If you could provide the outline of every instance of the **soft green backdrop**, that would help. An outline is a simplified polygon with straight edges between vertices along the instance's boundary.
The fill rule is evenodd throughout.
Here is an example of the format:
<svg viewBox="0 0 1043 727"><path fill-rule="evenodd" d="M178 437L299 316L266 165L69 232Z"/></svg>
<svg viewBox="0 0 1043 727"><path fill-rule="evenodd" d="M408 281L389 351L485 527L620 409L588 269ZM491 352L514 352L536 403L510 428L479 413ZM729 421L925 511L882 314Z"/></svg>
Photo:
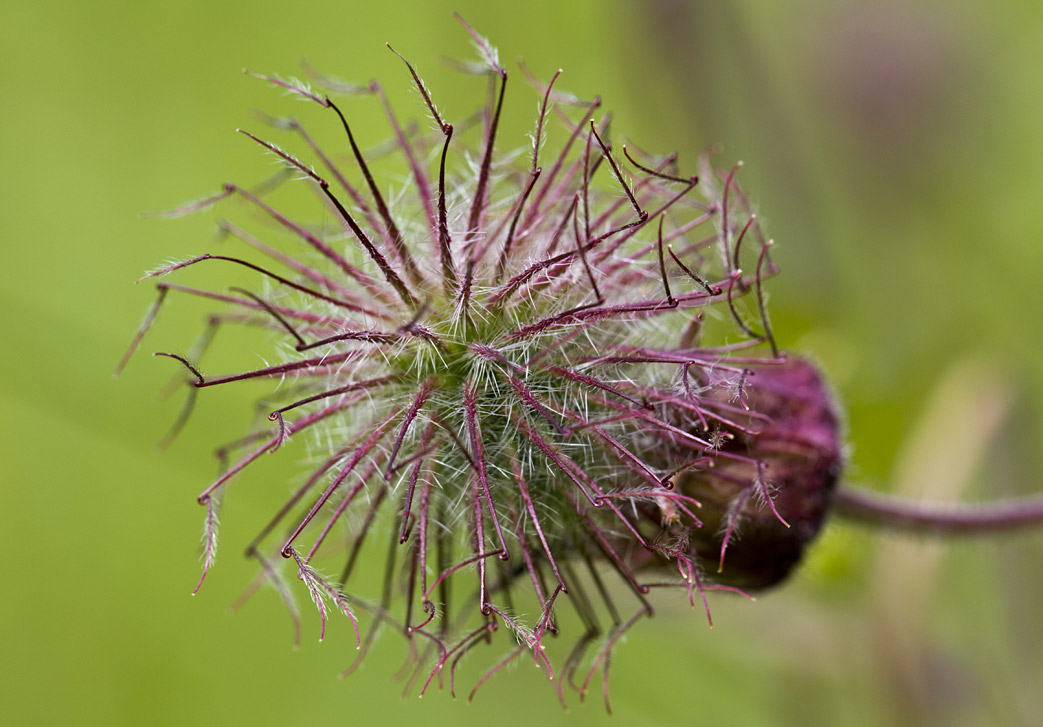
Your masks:
<svg viewBox="0 0 1043 727"><path fill-rule="evenodd" d="M525 663L490 683L471 706L438 693L403 701L389 676L399 665L400 646L387 634L363 670L344 682L334 678L350 658L346 621L320 646L309 618L301 651L290 650L291 627L275 598L258 599L232 617L226 610L254 572L236 554L263 511L243 502L223 530L222 558L199 597L188 596L198 574L195 544L203 515L193 496L212 475L211 446L227 438L225 408L247 406L236 393L201 410L182 439L162 457L151 453L177 408L154 398L171 368L141 356L118 381L110 373L153 295L131 281L160 261L206 250L213 222L204 217L172 222L137 216L206 193L228 178L257 179L267 164L233 129L251 121L249 110L283 102L239 68L292 75L303 58L348 80L380 79L400 91L398 108L405 116L409 95L400 62L382 47L389 40L421 65L443 106L463 113L475 105L475 89L436 61L470 53L453 8L499 45L505 63L522 54L541 76L563 66L562 86L586 96L599 92L617 115L616 129L646 148L679 151L690 163L710 143L722 143L721 165L744 158L743 179L776 241L785 273L771 284L775 329L786 348L813 352L828 370L848 411L853 483L944 499L984 499L1043 489L1043 350L1043 7L1027 1L902 3L534 0L506 5L469 0L454 3L234 2L105 2L10 3L0 27L0 181L2 484L0 504L6 559L0 630L0 706L5 724L507 724L604 723L597 700L564 714L539 674ZM612 665L617 723L1036 725L1043 710L1043 539L1037 535L943 545L834 524L793 583L753 604L714 598L715 629L671 598L630 636ZM190 305L176 305L153 338L186 347L201 318ZM508 104L509 132L522 145L536 104L519 82ZM276 480L293 472L285 461L270 474Z"/></svg>

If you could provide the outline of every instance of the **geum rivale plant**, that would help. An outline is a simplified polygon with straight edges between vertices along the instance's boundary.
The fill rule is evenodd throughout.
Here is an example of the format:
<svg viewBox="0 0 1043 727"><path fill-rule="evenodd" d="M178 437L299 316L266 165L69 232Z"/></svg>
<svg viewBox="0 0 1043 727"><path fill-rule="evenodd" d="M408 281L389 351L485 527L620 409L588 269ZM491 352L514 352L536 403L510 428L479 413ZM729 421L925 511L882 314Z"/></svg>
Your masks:
<svg viewBox="0 0 1043 727"><path fill-rule="evenodd" d="M704 155L698 176L681 174L674 156L656 157L613 144L599 100L584 102L556 90L559 72L537 86L538 109L529 153L502 154L498 135L508 76L492 46L469 27L481 59L468 69L489 78L489 105L473 118L448 120L409 61L402 59L434 128L428 131L400 124L380 84L358 89L315 76L327 90L376 95L393 132L392 152L406 161L403 194L388 195L378 170L382 152L365 154L340 103L304 82L251 74L310 103L345 134L348 163L317 143L297 118L265 120L301 149L293 153L261 131L241 131L288 171L254 189L228 182L216 195L166 214L177 216L240 200L262 233L221 218L219 228L260 255L204 254L153 270L159 294L119 368L137 348L170 291L222 303L196 350L186 355L161 351L189 372L189 401L174 430L183 424L198 390L252 380L290 381L267 408L267 425L221 448L222 474L197 496L204 508L203 577L215 561L219 501L248 466L299 438L308 441L314 468L246 548L297 619L297 608L278 562L288 562L318 608L324 634L329 607L349 617L364 655L381 625L404 635L411 669L406 689L454 682L459 661L503 626L517 641L477 684L527 652L553 679L562 702L566 684L583 694L600 668L605 687L612 648L637 620L653 613L652 589L678 589L694 607L715 590L744 594L781 582L797 564L833 504L848 514L929 529L988 529L1037 521L1043 508L1022 503L966 512L921 510L836 488L843 462L838 413L819 373L809 362L778 350L766 310L765 281L778 271L756 217L731 170L716 171ZM217 327L229 324L265 329L276 342L282 362L225 375L206 374L201 359ZM327 222L311 225L276 209L267 196L288 178L312 191ZM238 266L256 277L255 289L206 290L178 282L200 265ZM382 562L384 585L376 597L353 593L353 572L369 556ZM551 636L566 645L549 650Z"/></svg>

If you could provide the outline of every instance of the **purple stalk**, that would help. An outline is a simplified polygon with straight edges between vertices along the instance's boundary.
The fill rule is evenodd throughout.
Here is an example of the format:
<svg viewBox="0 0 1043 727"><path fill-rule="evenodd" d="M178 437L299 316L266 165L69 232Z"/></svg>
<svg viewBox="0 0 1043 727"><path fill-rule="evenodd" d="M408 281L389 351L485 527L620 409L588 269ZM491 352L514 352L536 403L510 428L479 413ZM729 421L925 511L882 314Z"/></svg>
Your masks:
<svg viewBox="0 0 1043 727"><path fill-rule="evenodd" d="M1043 523L1043 496L1037 495L985 503L922 503L870 491L839 487L834 496L834 505L838 514L846 518L875 526L929 535L985 535L1036 527Z"/></svg>

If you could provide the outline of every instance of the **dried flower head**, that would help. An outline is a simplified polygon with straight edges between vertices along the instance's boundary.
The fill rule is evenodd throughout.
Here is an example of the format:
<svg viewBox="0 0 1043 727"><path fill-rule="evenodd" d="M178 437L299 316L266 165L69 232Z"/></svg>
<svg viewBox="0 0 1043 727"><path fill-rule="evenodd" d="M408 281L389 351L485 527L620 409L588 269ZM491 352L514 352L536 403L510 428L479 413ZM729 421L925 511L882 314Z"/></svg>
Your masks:
<svg viewBox="0 0 1043 727"><path fill-rule="evenodd" d="M188 370L190 391L249 380L291 381L268 408L268 425L219 450L229 463L197 499L206 509L203 576L215 561L219 500L249 465L298 439L307 440L315 467L246 549L297 616L278 563L288 563L319 609L324 632L328 607L348 615L363 653L380 625L403 634L420 694L435 680L453 685L459 660L504 625L517 643L477 684L526 652L553 677L560 696L568 683L583 693L624 632L652 609L650 589L678 587L693 606L710 591L760 588L784 579L818 531L841 464L837 419L824 385L810 364L778 353L765 309L764 280L777 271L756 219L731 170L718 173L704 158L699 178L678 173L674 157L650 157L613 144L598 100L583 102L555 90L558 74L541 86L530 154L501 155L500 117L508 76L491 45L469 28L491 87L490 105L473 119L443 119L428 88L405 57L405 66L435 127L430 134L399 124L379 84L366 88L383 103L410 181L402 199L390 199L339 102L299 81L257 76L314 104L318 120L342 127L350 154L346 166L314 141L297 119L269 120L287 139L243 131L312 192L329 224L309 224L281 212L266 199L272 184L253 189L229 183L215 196L174 211L183 215L238 197L252 213L255 233L223 219L219 226L260 255L205 254L155 270L160 295L132 344L135 350L169 291L217 300L225 307L211 322L266 328L277 342L279 363L226 375L204 373L203 346L188 356L164 352ZM209 291L166 280L214 264L246 268L256 275L256 290ZM385 586L375 597L353 592L352 571L369 556L383 559ZM548 648L551 635L566 643L560 651Z"/></svg>

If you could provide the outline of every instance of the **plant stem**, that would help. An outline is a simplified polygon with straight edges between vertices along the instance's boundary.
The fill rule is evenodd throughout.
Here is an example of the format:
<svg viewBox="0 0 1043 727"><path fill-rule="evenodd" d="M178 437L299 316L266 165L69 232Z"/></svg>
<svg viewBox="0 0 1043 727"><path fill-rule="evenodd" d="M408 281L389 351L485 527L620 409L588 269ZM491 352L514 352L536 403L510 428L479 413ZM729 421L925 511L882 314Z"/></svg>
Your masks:
<svg viewBox="0 0 1043 727"><path fill-rule="evenodd" d="M1043 494L986 503L955 503L919 502L870 491L841 486L834 493L834 511L844 518L868 524L930 535L957 535L988 534L1043 525Z"/></svg>

